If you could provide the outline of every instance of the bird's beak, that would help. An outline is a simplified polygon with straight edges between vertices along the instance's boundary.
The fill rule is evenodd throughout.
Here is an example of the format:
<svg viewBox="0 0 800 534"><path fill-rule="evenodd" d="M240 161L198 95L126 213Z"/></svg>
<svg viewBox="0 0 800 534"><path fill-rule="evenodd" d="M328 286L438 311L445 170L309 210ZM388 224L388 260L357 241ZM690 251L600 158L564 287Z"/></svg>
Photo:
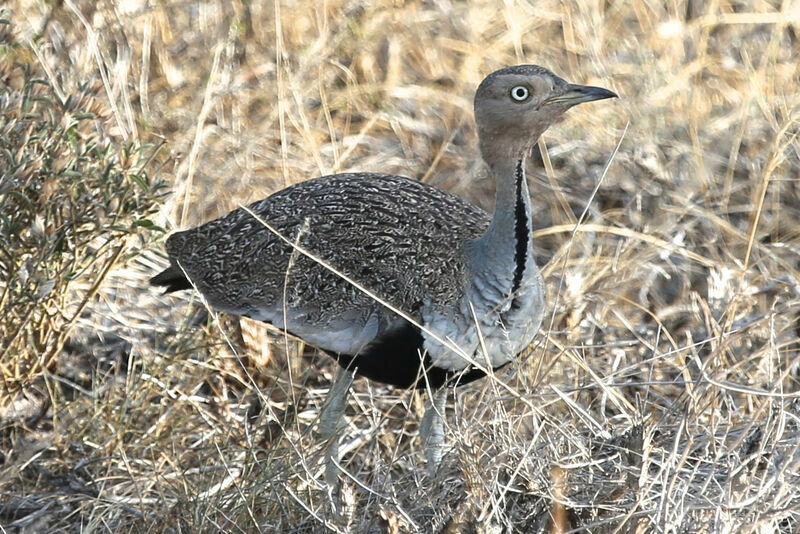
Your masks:
<svg viewBox="0 0 800 534"><path fill-rule="evenodd" d="M567 104L569 107L582 103L599 100L618 97L617 94L609 90L599 87L574 84L569 84L565 92L546 99L544 103L548 104L555 103Z"/></svg>

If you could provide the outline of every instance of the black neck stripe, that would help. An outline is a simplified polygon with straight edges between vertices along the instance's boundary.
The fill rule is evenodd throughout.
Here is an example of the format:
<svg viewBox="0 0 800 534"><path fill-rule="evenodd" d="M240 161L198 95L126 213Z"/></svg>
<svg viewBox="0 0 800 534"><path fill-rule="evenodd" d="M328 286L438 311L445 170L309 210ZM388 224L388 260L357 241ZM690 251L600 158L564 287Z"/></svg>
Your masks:
<svg viewBox="0 0 800 534"><path fill-rule="evenodd" d="M529 222L525 207L524 190L523 185L525 178L523 159L517 160L515 176L516 192L516 197L514 217L515 221L515 244L516 242L514 257L515 268L512 287L512 295L519 290L526 265L526 259L530 236L529 233Z"/></svg>

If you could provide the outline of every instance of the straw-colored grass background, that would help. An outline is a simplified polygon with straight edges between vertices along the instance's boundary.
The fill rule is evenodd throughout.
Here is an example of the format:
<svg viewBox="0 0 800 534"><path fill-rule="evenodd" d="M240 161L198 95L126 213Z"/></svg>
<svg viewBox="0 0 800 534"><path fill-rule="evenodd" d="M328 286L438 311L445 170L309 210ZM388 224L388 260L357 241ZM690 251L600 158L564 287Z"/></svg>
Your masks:
<svg viewBox="0 0 800 534"><path fill-rule="evenodd" d="M155 237L135 239L96 289L76 280L61 297L65 310L94 292L52 361L11 371L24 350L2 350L3 387L0 417L0 532L465 532L793 532L800 528L800 271L800 1L695 0L610 2L369 1L10 1L4 14L23 55L63 97L90 85L102 115L95 128L112 143L153 142L147 169L171 190L153 221L168 229L192 226L306 178L339 171L380 170L418 178L491 209L493 186L477 164L470 99L478 82L496 67L524 62L544 65L571 81L609 87L622 98L578 107L547 133L529 163L540 262L547 276L548 310L545 328L529 352L495 381L486 379L459 390L447 413L449 449L438 475L427 479L416 432L425 396L356 380L341 444L343 476L338 508L322 483L321 444L310 431L334 369L327 358L256 323L207 313L195 295L160 296L146 280L166 264ZM0 83L16 83L14 62L5 61Z"/></svg>

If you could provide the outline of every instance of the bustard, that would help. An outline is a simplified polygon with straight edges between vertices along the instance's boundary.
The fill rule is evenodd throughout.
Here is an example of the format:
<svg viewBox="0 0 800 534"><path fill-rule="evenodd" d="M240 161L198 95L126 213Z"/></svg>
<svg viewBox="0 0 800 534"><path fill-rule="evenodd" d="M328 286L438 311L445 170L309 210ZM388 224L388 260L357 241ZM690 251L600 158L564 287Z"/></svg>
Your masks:
<svg viewBox="0 0 800 534"><path fill-rule="evenodd" d="M264 321L293 334L334 357L340 365L320 431L329 439L342 413L352 373L394 386L438 389L428 406L420 428L429 463L434 469L441 456L445 386L467 383L507 364L529 345L540 327L545 306L543 281L534 261L529 194L525 176L525 157L542 133L574 105L617 96L604 88L571 84L538 65L504 67L485 78L476 91L474 106L481 155L497 183L493 216L447 192L408 178L376 173L335 174L305 181L199 227L171 234L165 245L172 265L150 281L171 291L196 287L215 309ZM297 252L292 244L315 257Z"/></svg>

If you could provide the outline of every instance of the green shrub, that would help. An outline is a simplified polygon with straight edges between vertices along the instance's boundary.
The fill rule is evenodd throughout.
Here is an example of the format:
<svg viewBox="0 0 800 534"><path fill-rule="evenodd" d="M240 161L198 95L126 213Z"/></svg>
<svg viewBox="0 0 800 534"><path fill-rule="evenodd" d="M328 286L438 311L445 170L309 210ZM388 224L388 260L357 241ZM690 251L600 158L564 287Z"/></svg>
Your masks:
<svg viewBox="0 0 800 534"><path fill-rule="evenodd" d="M10 21L0 20L0 318L0 373L7 391L29 381L51 366L74 324L112 267L141 250L149 233L162 230L150 221L162 193L162 183L149 177L146 169L155 151L153 146L121 142L107 134L114 127L113 115L101 96L102 84L86 83L62 100L50 84L31 49L14 40Z"/></svg>

